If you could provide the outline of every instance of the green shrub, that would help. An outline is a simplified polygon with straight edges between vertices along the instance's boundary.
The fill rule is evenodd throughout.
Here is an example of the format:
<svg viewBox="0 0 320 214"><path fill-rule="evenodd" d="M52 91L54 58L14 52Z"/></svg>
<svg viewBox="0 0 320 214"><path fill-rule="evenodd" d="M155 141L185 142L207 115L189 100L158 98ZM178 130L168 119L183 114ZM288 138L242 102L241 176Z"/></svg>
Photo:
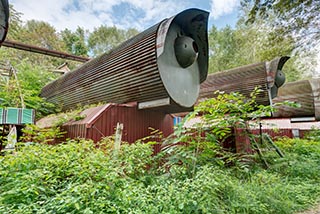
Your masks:
<svg viewBox="0 0 320 214"><path fill-rule="evenodd" d="M164 140L162 152L153 155L153 142L129 144L122 142L120 148L114 148L114 137L108 137L96 144L86 140L70 140L62 144L52 146L44 143L55 137L61 130L41 132L34 128L25 131L33 143L21 145L17 152L0 156L0 213L184 213L280 213L278 214L291 213L305 209L320 200L320 141L282 138L276 144L286 156L281 159L275 152L265 151L264 155L269 164L269 169L264 169L258 155L240 155L231 153L220 146L220 142L230 134L229 126L247 125L249 118L265 115L268 109L257 105L251 100L247 100L235 93L230 95L219 94L218 100L204 102L195 112L205 117L203 124L199 123L193 128L186 128L181 124L177 126L174 135ZM218 104L225 109L218 109ZM208 128L211 132L204 134ZM231 99L230 104L227 99Z"/></svg>
<svg viewBox="0 0 320 214"><path fill-rule="evenodd" d="M319 152L317 143L303 140L285 140L276 143L285 153L285 158L280 158L271 152L269 158L273 160L270 165L270 169L265 170L256 166L243 171L239 165L229 166L221 165L210 162L197 166L197 171L193 176L189 177L178 171L189 169L181 165L174 165L172 171L158 169L166 166L157 162L161 160L158 156L152 156L152 145L140 143L130 145L122 143L120 151L116 153L109 147L102 143L98 146L89 141L79 140L53 146L42 144L37 144L21 147L19 152L0 157L0 213L290 213L304 209L320 199L319 174ZM106 144L113 144L112 139L108 139Z"/></svg>

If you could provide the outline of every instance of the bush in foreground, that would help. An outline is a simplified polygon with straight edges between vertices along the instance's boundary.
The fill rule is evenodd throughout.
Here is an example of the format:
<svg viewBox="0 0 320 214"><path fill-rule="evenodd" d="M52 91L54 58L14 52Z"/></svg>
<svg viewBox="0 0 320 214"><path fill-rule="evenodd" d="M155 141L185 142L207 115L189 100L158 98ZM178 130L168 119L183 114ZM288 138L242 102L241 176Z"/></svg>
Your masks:
<svg viewBox="0 0 320 214"><path fill-rule="evenodd" d="M280 158L272 153L267 157L271 167L267 170L260 168L257 164L249 167L240 162L231 167L211 162L199 165L195 174L191 176L188 172L189 168L184 164L172 165L169 170L163 162L164 153L152 157L152 145L138 143L130 145L126 144L122 145L121 150L116 153L106 147L102 150L89 141L71 142L53 146L37 144L24 147L14 154L8 154L0 158L0 213L168 213L290 213L304 209L320 198L319 176L320 156L320 143L315 141L295 140L286 139L277 143L286 154L285 158Z"/></svg>

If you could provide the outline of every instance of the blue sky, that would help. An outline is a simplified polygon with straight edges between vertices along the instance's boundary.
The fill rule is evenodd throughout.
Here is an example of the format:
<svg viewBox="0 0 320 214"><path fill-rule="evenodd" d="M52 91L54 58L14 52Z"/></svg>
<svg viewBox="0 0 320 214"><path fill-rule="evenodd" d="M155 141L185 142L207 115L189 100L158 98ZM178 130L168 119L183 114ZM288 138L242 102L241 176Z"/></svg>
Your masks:
<svg viewBox="0 0 320 214"><path fill-rule="evenodd" d="M209 29L213 24L220 28L229 25L234 26L236 22L238 14L239 0L54 0L28 0L24 1L20 0L9 0L16 10L22 13L22 20L24 21L33 19L45 21L49 23L59 31L67 28L74 30L79 26L91 30L102 25L113 26L124 29L132 27L141 31L159 22L165 18L175 15L185 9L196 7L210 12Z"/></svg>

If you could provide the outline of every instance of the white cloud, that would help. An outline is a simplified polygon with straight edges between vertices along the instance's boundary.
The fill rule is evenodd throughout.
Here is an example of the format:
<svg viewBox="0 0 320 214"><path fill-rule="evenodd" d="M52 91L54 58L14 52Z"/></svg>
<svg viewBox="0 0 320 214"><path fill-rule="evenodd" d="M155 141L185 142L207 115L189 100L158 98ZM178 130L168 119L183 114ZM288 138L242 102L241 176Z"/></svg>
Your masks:
<svg viewBox="0 0 320 214"><path fill-rule="evenodd" d="M224 15L230 14L236 10L240 3L240 1L238 0L211 0L211 9L210 16L214 19L216 19Z"/></svg>
<svg viewBox="0 0 320 214"><path fill-rule="evenodd" d="M133 27L142 30L158 22L167 17L174 15L184 9L186 5L180 1L170 0L54 0L56 1L48 0L30 0L26 1L16 0L11 0L10 2L18 12L23 12L22 20L29 20L33 19L47 22L53 26L59 31L66 28L74 30L79 26L91 30L101 25L114 26L121 28L126 28ZM115 10L115 6L121 6L121 4L129 4L131 9L125 10L121 19L116 17ZM135 13L133 13L138 11L141 16L137 17Z"/></svg>

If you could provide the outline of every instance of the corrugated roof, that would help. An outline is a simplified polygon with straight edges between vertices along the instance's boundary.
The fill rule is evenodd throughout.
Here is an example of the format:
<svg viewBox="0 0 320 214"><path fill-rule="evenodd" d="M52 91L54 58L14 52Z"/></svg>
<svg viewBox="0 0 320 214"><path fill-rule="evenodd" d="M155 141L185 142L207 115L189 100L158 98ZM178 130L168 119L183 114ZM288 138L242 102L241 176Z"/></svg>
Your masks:
<svg viewBox="0 0 320 214"><path fill-rule="evenodd" d="M44 128L50 127L54 126L59 123L60 120L67 120L63 125L79 125L84 124L88 127L90 127L99 116L102 113L107 109L113 106L130 106L132 107L134 105L126 104L116 104L110 103L108 104L89 108L84 110L77 114L76 111L74 111L66 113L62 113L55 115L50 115L39 120L36 123L39 127ZM68 121L68 116L70 118Z"/></svg>
<svg viewBox="0 0 320 214"><path fill-rule="evenodd" d="M107 104L105 105L99 106L86 109L79 114L79 115L81 119L83 117L84 118L79 120L73 119L63 124L66 125L72 125L81 124L85 124L89 125L90 124L104 111L111 106L116 104Z"/></svg>

